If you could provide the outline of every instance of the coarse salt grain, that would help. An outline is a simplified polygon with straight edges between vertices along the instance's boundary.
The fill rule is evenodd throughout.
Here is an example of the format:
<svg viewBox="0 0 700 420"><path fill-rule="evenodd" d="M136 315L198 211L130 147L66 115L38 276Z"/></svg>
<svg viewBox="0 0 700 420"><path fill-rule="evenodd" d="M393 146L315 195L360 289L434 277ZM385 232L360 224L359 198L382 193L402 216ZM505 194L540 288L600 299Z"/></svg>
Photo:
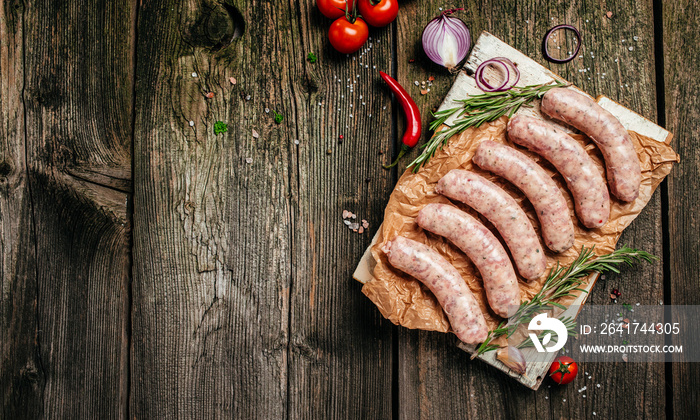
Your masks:
<svg viewBox="0 0 700 420"><path fill-rule="evenodd" d="M295 140L294 143L295 145L299 145L300 141L299 143L299 140Z"/></svg>
<svg viewBox="0 0 700 420"><path fill-rule="evenodd" d="M633 48L635 47L632 46L628 47L629 52L630 51L633 51L635 49Z"/></svg>
<svg viewBox="0 0 700 420"><path fill-rule="evenodd" d="M189 125L192 126L196 125L195 124L195 122L193 121L189 121Z"/></svg>
<svg viewBox="0 0 700 420"><path fill-rule="evenodd" d="M250 158L247 158L245 159L246 163L251 164L253 161L253 159L249 157Z"/></svg>
<svg viewBox="0 0 700 420"><path fill-rule="evenodd" d="M344 220L344 222L343 220L344 224L348 225L349 226L352 222L348 220Z"/></svg>
<svg viewBox="0 0 700 420"><path fill-rule="evenodd" d="M265 113L268 114L269 114L270 110L269 108L265 108ZM319 104L320 106L320 103Z"/></svg>
<svg viewBox="0 0 700 420"><path fill-rule="evenodd" d="M259 133L254 129L252 129L252 134L253 138L259 138Z"/></svg>
<svg viewBox="0 0 700 420"><path fill-rule="evenodd" d="M197 73L196 72L192 72L191 75L193 78L196 77L197 77Z"/></svg>
<svg viewBox="0 0 700 420"><path fill-rule="evenodd" d="M342 215L343 219L346 219L348 216L348 212L347 210L343 210Z"/></svg>

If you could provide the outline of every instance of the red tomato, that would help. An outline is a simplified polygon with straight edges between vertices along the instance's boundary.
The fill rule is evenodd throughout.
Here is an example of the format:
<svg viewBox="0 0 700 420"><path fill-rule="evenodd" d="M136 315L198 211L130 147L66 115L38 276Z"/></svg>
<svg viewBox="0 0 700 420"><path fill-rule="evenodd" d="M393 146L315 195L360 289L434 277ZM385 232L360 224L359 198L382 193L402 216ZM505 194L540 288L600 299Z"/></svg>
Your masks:
<svg viewBox="0 0 700 420"><path fill-rule="evenodd" d="M567 356L558 356L548 370L548 374L550 378L560 385L567 384L573 381L578 371L578 365L573 359Z"/></svg>
<svg viewBox="0 0 700 420"><path fill-rule="evenodd" d="M343 16L332 23L328 34L331 45L339 52L349 54L359 50L368 38L368 26L362 19L356 18L354 23L350 22Z"/></svg>
<svg viewBox="0 0 700 420"><path fill-rule="evenodd" d="M397 16L399 8L397 0L358 0L358 9L363 19L370 25L376 27L383 27L394 21Z"/></svg>
<svg viewBox="0 0 700 420"><path fill-rule="evenodd" d="M336 19L340 17L345 15L346 4L346 0L317 0L317 6L323 15L327 17L332 19ZM351 11L353 7L353 3L351 0L348 6Z"/></svg>

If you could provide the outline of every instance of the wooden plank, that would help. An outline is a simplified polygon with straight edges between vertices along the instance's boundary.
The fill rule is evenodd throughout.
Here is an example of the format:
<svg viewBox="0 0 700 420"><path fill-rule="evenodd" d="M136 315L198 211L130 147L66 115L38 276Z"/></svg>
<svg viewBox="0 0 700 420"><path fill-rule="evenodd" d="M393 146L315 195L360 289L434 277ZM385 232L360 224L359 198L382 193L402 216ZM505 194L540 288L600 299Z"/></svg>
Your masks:
<svg viewBox="0 0 700 420"><path fill-rule="evenodd" d="M291 195L294 224L291 298L289 372L289 418L307 418L388 419L392 417L393 325L379 314L351 277L358 256L365 249L382 220L383 211L393 186L389 171L382 170L381 163L389 159L393 140L392 122L399 105L391 103L391 95L379 77L379 69L391 74L393 42L392 28L370 30L371 40L358 52L347 57L334 51L327 41L327 31L331 21L321 16L313 2L297 2L298 9L280 19L290 21L295 35L287 38L294 51L283 65L294 77L288 82L295 95L287 100L295 116L294 124L300 145L293 149L292 163L299 177L293 180ZM361 234L353 232L342 222L343 209L356 213L358 222L366 218L371 227ZM302 59L309 52L317 52L320 61L313 65ZM313 89L302 88L304 78L313 82Z"/></svg>
<svg viewBox="0 0 700 420"><path fill-rule="evenodd" d="M593 389L596 383L602 384L583 399L575 385L556 389L544 387L537 393L533 393L488 367L469 362L466 355L460 355L445 342L454 343L454 339L436 337L440 334L418 331L401 331L399 367L400 387L399 413L401 418L428 418L471 417L488 418L515 417L532 418L591 417L594 410L602 418L621 417L662 416L665 409L662 365L585 365L591 379L582 375L575 384ZM650 119L655 119L652 9L650 1L642 2L622 1L610 7L614 19L608 19L598 5L581 2L526 1L502 3L458 2L455 6L464 6L466 10L460 15L475 35L486 29L594 96L604 94ZM399 18L399 42L413 47L398 50L399 76L406 80L423 80L429 72L436 72L436 85L451 85L451 79L436 69L421 53L419 40L421 23L439 13L436 3L418 1L405 5ZM654 303L662 296L662 265L638 268L601 281L589 298L589 303L600 304L609 302L609 288L618 287L629 302ZM566 65L547 65L540 53L541 38L549 27L560 23L574 24L583 31L584 40L581 57ZM655 195L645 211L625 232L621 241L656 254L662 255L661 219L659 194ZM432 104L424 108L437 107L445 90L436 93ZM404 64L409 58L419 59L413 65ZM634 51L629 51L628 37ZM640 41L631 41L636 34ZM437 405L436 401L451 401ZM639 383L647 384L640 390Z"/></svg>
<svg viewBox="0 0 700 420"><path fill-rule="evenodd" d="M663 36L663 66L665 114L665 126L675 131L674 147L681 156L681 163L671 174L668 181L669 271L667 305L700 305L700 279L697 269L700 264L700 247L697 215L700 210L698 180L700 176L700 164L698 124L700 120L699 101L692 88L698 75L697 60L700 50L697 44L698 36L697 28L700 23L700 7L696 1L681 0L672 2L660 2L659 12L663 18L662 26ZM682 355L678 355L673 364L669 367L671 375L669 379L673 392L671 414L676 418L694 418L700 410L700 398L697 392L687 392L700 388L700 365L686 362ZM697 319L679 319L684 324L697 323Z"/></svg>
<svg viewBox="0 0 700 420"><path fill-rule="evenodd" d="M97 1L90 9L77 4L11 2L2 3L2 98L4 130L0 136L5 171L2 198L3 265L2 296L3 363L2 370L3 417L117 418L126 416L128 346L127 341L129 267L127 202L130 185L132 46L131 28L133 5L131 1Z"/></svg>
<svg viewBox="0 0 700 420"><path fill-rule="evenodd" d="M174 6L145 2L139 13L139 36L135 159L137 208L134 217L134 284L132 413L145 418L178 417L224 418L391 417L392 326L377 314L350 277L355 255L369 243L370 231L361 236L348 230L340 217L344 208L373 223L385 204L391 188L380 167L379 151L390 142L391 117L388 94L374 94L374 85L365 81L381 66L389 65L391 38L387 31L372 51L355 60L333 53L324 37L329 22L321 19L312 3L236 2L246 29L230 45L209 37L216 28L236 26L234 7L207 8L194 0ZM228 133L214 135L212 125L218 120L228 123ZM281 125L273 123L273 109L285 115ZM304 60L309 51L320 56L316 65ZM347 84L357 86L351 96ZM346 141L337 144L341 133ZM211 90L215 98L204 97Z"/></svg>
<svg viewBox="0 0 700 420"><path fill-rule="evenodd" d="M46 379L38 352L36 298L37 300L35 239L31 211L31 200L27 177L25 153L24 111L22 101L22 91L24 87L23 44L23 17L24 7L22 3L3 2L0 8L0 256L0 386L1 403L0 418L17 418L24 415L29 418L38 418L42 415L43 389Z"/></svg>
<svg viewBox="0 0 700 420"><path fill-rule="evenodd" d="M136 78L135 179L133 329L131 412L141 418L286 418L286 401L289 286L291 280L289 182L289 145L286 131L276 127L270 114L262 112L265 106L291 117L290 110L280 106L286 84L286 74L275 62L285 48L269 35L276 31L255 21L281 22L285 11L261 2L237 2L247 26L241 26L234 7L212 6L193 1L161 3L145 1L139 10ZM213 129L217 120L228 124L228 131L216 135ZM243 35L231 42L235 27L244 28Z"/></svg>

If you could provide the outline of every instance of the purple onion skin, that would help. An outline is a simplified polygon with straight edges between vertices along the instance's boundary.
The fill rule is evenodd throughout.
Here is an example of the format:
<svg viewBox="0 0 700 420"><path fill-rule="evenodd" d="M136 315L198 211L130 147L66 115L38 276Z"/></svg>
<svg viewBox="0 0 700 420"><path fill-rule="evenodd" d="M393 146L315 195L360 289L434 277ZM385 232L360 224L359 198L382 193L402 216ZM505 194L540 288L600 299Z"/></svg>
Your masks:
<svg viewBox="0 0 700 420"><path fill-rule="evenodd" d="M464 21L446 14L442 14L429 22L424 29L422 36L422 45L426 54L431 61L446 68L452 73L458 71L461 64L467 56L471 45L471 39L469 30ZM457 43L457 51L455 51L455 63L446 63L445 60L449 57L440 57L440 51L447 31L455 36Z"/></svg>

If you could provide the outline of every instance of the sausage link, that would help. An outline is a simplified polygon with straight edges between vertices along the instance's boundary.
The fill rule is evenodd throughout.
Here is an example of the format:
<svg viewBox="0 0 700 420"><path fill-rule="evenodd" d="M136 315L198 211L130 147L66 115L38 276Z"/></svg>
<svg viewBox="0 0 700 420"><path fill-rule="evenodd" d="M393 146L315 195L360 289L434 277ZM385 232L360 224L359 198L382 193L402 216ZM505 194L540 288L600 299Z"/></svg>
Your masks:
<svg viewBox="0 0 700 420"><path fill-rule="evenodd" d="M507 318L516 312L520 303L521 293L513 267L505 250L494 234L475 218L451 205L434 203L427 205L421 209L416 219L419 226L426 230L447 238L466 254L480 272L489 304L495 313L502 317Z"/></svg>
<svg viewBox="0 0 700 420"><path fill-rule="evenodd" d="M496 174L510 181L524 193L532 204L540 221L543 236L547 247L557 253L564 252L574 244L574 227L566 201L562 193L544 169L526 155L506 145L488 140L479 145L473 158L473 162L481 168Z"/></svg>
<svg viewBox="0 0 700 420"><path fill-rule="evenodd" d="M438 253L426 245L403 237L398 236L385 244L382 249L387 255L390 264L396 268L414 277L428 287L435 296L449 319L452 329L459 339L468 344L477 344L482 342L487 338L488 330L484 317L473 294L457 270L444 258Z"/></svg>
<svg viewBox="0 0 700 420"><path fill-rule="evenodd" d="M621 200L627 202L633 201L638 197L641 180L641 168L639 159L629 134L617 118L590 98L570 89L556 88L547 92L543 97L540 110L551 117L562 121L574 127L588 135L598 146L604 157L611 193Z"/></svg>
<svg viewBox="0 0 700 420"><path fill-rule="evenodd" d="M574 198L576 211L582 223L589 228L598 228L603 226L608 220L610 213L610 200L608 191L601 173L583 147L566 133L541 119L521 115L517 115L508 122L507 132L509 137L513 142L523 146L538 154L554 165L557 170L562 174Z"/></svg>
<svg viewBox="0 0 700 420"><path fill-rule="evenodd" d="M465 203L491 221L502 236L511 252L514 261L520 274L528 280L536 280L546 271L546 260L540 242L528 217L513 198L495 184L472 172L463 170L454 169L444 176L438 183L436 191L448 197Z"/></svg>

